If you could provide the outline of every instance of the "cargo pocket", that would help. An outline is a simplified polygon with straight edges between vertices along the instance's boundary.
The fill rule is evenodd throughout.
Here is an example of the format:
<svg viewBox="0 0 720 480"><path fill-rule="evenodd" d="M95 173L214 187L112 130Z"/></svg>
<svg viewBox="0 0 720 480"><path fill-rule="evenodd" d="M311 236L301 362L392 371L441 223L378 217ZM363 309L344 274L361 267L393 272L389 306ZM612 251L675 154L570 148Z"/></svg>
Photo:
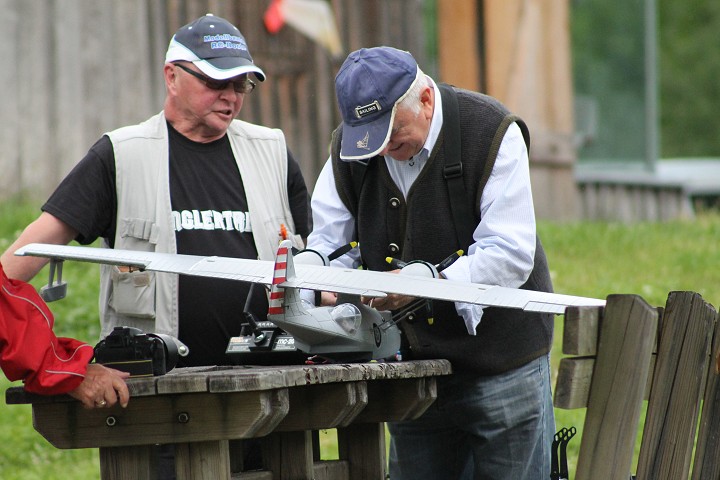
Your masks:
<svg viewBox="0 0 720 480"><path fill-rule="evenodd" d="M109 305L117 314L131 317L148 319L149 318L155 318L155 273L146 271L123 271L116 266L112 266L112 291L109 300Z"/></svg>

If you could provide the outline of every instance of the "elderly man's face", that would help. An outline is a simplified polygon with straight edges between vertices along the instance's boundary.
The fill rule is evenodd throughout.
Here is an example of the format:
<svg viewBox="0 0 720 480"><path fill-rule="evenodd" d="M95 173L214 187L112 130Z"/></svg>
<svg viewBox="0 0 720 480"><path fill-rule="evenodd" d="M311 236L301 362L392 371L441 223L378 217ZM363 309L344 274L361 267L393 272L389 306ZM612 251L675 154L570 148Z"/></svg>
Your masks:
<svg viewBox="0 0 720 480"><path fill-rule="evenodd" d="M173 118L169 118L174 127L184 135L194 141L205 142L214 140L224 136L231 122L239 113L242 107L245 94L236 92L232 83L228 84L226 88L218 90L209 88L204 82L175 65L166 65L166 69L172 70L170 94L174 113ZM188 64L184 67L200 73L194 65Z"/></svg>
<svg viewBox="0 0 720 480"><path fill-rule="evenodd" d="M420 96L421 107L419 113L416 113L410 109L400 107L396 112L391 132L390 140L384 149L379 154L384 156L388 155L396 160L403 161L409 160L421 150L427 138L429 132L433 111L433 106L432 87L427 87Z"/></svg>

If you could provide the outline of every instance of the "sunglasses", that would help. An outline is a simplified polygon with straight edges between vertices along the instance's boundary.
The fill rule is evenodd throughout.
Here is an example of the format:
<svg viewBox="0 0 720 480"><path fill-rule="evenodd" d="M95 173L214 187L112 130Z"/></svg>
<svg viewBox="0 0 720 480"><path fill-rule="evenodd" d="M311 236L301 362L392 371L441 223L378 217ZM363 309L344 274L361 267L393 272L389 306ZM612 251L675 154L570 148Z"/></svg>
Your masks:
<svg viewBox="0 0 720 480"><path fill-rule="evenodd" d="M231 83L235 92L244 94L249 93L255 88L256 84L246 76L244 76L238 80L217 80L190 69L179 63L174 63L174 65L201 81L211 90L225 90Z"/></svg>

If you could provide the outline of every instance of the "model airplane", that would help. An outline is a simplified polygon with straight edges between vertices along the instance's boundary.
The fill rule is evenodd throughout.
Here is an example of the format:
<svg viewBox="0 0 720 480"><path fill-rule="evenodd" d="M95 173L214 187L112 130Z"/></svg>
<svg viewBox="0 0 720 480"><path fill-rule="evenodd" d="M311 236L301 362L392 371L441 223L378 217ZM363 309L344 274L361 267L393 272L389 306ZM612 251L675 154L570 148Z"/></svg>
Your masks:
<svg viewBox="0 0 720 480"><path fill-rule="evenodd" d="M391 357L399 350L401 333L389 312L380 312L362 303L361 297L383 297L390 293L428 299L470 303L493 307L513 308L546 313L563 314L568 306L603 306L606 301L598 299L439 279L435 267L425 262L410 262L402 267L399 274L328 266L328 258L315 251L305 251L293 255L289 241L282 241L275 262L224 257L187 255L45 244L30 244L17 250L14 254L51 258L51 272L57 269L60 276L63 259L107 264L160 272L201 276L257 283L271 286L268 319L293 336L295 347L309 355L324 355L346 353L376 359ZM300 289L335 292L339 294L336 307L314 307L302 301ZM48 288L54 288L52 274Z"/></svg>

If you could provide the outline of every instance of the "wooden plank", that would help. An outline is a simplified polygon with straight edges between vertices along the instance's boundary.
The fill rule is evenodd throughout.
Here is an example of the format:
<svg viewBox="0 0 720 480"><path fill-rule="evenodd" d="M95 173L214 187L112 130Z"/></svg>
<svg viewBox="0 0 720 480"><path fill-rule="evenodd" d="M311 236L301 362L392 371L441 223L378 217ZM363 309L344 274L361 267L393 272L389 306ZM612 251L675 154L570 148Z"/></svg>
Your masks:
<svg viewBox="0 0 720 480"><path fill-rule="evenodd" d="M19 9L23 5L15 0L0 0L0 54L0 63L4 66L0 70L0 85L3 85L3 100L0 104L0 135L0 145L4 145L0 152L0 169L3 173L0 177L0 191L5 199L14 195L20 191L23 185L21 178L21 162L19 146L22 135L26 134L17 121L20 111L20 100L18 94L22 77L17 74L17 68L21 52L14 39L18 38L18 30L20 22L20 14Z"/></svg>
<svg viewBox="0 0 720 480"><path fill-rule="evenodd" d="M635 202L632 196L632 188L616 188L615 194L616 208L614 212L615 216L615 220L625 224L628 224L636 218L637 218L634 209Z"/></svg>
<svg viewBox="0 0 720 480"><path fill-rule="evenodd" d="M599 219L604 220L615 220L615 212L617 208L616 195L615 195L617 186L612 185L598 184L599 202L598 206L599 208Z"/></svg>
<svg viewBox="0 0 720 480"><path fill-rule="evenodd" d="M375 362L349 365L345 364L269 366L246 366L236 367L228 366L177 368L162 377L134 378L127 381L132 397L165 394L198 392L237 392L255 390L266 390L297 386L339 382L352 382L374 380L431 377L452 374L451 362L441 359L385 363ZM6 392L6 400L8 404L39 404L65 402L76 402L68 396L41 396L28 393L20 387L11 387Z"/></svg>
<svg viewBox="0 0 720 480"><path fill-rule="evenodd" d="M325 460L323 461L315 461L313 464L313 480L347 480L349 477L349 466L347 461L341 460ZM233 473L231 477L234 480L274 480L273 472L268 470L252 471Z"/></svg>
<svg viewBox="0 0 720 480"><path fill-rule="evenodd" d="M637 480L680 480L688 478L689 469L701 399L705 386L713 331L717 314L713 307L705 302L699 294L692 292L671 292L666 305L657 360L638 462Z"/></svg>
<svg viewBox="0 0 720 480"><path fill-rule="evenodd" d="M658 221L658 211L659 211L657 195L657 189L649 186L641 186L643 185L637 187L640 193L638 201L639 203L639 217L635 220L650 221Z"/></svg>
<svg viewBox="0 0 720 480"><path fill-rule="evenodd" d="M296 134L292 144L288 143L291 147L293 153L303 172L313 172L313 166L317 161L325 159L315 159L315 152L322 152L318 145L319 141L324 144L329 143L330 133L329 129L322 132L322 135L314 136L313 131L314 127L310 121L297 121L302 119L305 114L311 117L317 117L314 107L315 103L307 100L305 96L315 88L314 82L310 80L312 73L312 69L307 65L305 71L297 75L292 85L293 93L293 114L296 119ZM309 65L314 57L307 57ZM306 186L309 179L305 174ZM313 139L312 143L306 139ZM312 192L311 186L308 191Z"/></svg>
<svg viewBox="0 0 720 480"><path fill-rule="evenodd" d="M620 479L629 478L633 448L638 427L644 389L649 370L654 334L657 323L657 311L636 295L610 295L607 300L602 325L602 329L583 432L576 474L576 480L597 479Z"/></svg>
<svg viewBox="0 0 720 480"><path fill-rule="evenodd" d="M291 75L283 75L277 77L273 93L274 99L277 103L277 122L274 126L279 128L282 123L282 129L285 135L287 145L291 147L300 143L298 136L297 119L296 112L293 111L293 100L297 93L292 89L295 81L293 77L300 74L294 71Z"/></svg>
<svg viewBox="0 0 720 480"><path fill-rule="evenodd" d="M263 441L263 459L266 469L273 471L273 478L279 480L312 480L313 476L312 437L310 431L297 431L295 432L274 432L266 437Z"/></svg>
<svg viewBox="0 0 720 480"><path fill-rule="evenodd" d="M390 421L403 421L418 418L437 398L436 380L432 378L422 378L420 379L412 379L388 381L377 381L368 383L368 405L357 417L355 422L360 423Z"/></svg>
<svg viewBox="0 0 720 480"><path fill-rule="evenodd" d="M704 396L700 426L697 437L692 476L692 480L713 479L720 479L720 383L718 379L718 368L720 360L720 324L716 316L712 353L707 374L707 384Z"/></svg>
<svg viewBox="0 0 720 480"><path fill-rule="evenodd" d="M211 392L232 391L239 391L341 382L430 377L448 374L452 372L450 363L446 360L421 360L406 362L390 362L386 363L376 362L345 364L266 366L245 367L240 370L230 370L213 372L207 375L209 388Z"/></svg>
<svg viewBox="0 0 720 480"><path fill-rule="evenodd" d="M157 477L155 457L153 453L153 447L149 445L139 446L107 447L99 449L100 463L100 472L102 480L153 480Z"/></svg>
<svg viewBox="0 0 720 480"><path fill-rule="evenodd" d="M289 412L276 427L274 431L321 430L349 424L368 403L367 383L363 382L354 382L350 383L337 383L294 388L289 390Z"/></svg>
<svg viewBox="0 0 720 480"><path fill-rule="evenodd" d="M131 444L169 443L244 438L266 434L276 425L287 412L289 402L286 390L272 391L242 392L217 395L206 393L183 394L133 398L126 409L121 408L86 410L77 402L33 405L33 421L35 429L57 448L79 448L121 446Z"/></svg>
<svg viewBox="0 0 720 480"><path fill-rule="evenodd" d="M593 183L579 183L580 194L581 198L581 218L588 219L595 219L597 211L597 196L596 185Z"/></svg>
<svg viewBox="0 0 720 480"><path fill-rule="evenodd" d="M163 67L167 48L170 40L176 28L169 29L169 18L172 14L171 0L158 0L148 3L147 8L149 17L146 26L148 33L149 42L147 46L148 56L150 58L145 60L149 66L149 84L151 103L158 110L163 106L165 95L165 85L163 71Z"/></svg>
<svg viewBox="0 0 720 480"><path fill-rule="evenodd" d="M554 393L554 407L564 409L574 409L587 407L595 362L595 357L574 357L570 358L564 358L560 360ZM656 357L654 354L651 359L649 372L643 397L644 401L648 399L652 383L652 377Z"/></svg>
<svg viewBox="0 0 720 480"><path fill-rule="evenodd" d="M116 122L118 106L115 101L118 89L125 87L116 80L115 68L121 68L113 64L114 58L108 53L113 51L113 45L117 44L118 38L115 34L112 5L105 4L94 0L83 0L72 7L81 10L83 26L81 30L81 41L83 48L82 62L77 66L81 71L83 82L84 101L77 107L83 110L83 128L85 132L87 142L86 149L104 132L122 126Z"/></svg>
<svg viewBox="0 0 720 480"><path fill-rule="evenodd" d="M227 480L231 477L228 444L228 440L222 440L218 441L210 441L190 443L180 443L175 446L175 458L176 476L177 480Z"/></svg>
<svg viewBox="0 0 720 480"><path fill-rule="evenodd" d="M53 111L54 89L52 70L55 66L52 57L52 49L48 48L54 27L51 8L44 2L31 2L18 2L19 22L15 31L16 36L7 40L21 49L14 70L18 80L16 93L19 103L18 116L11 122L18 126L19 141L20 178L24 189L43 192L49 191L49 184L55 183L46 176L40 175L47 167L48 162L57 161L51 156L54 146L51 141L52 119L47 113ZM68 59L62 68L73 68L75 59ZM32 27L28 27L28 19L32 19Z"/></svg>
<svg viewBox="0 0 720 480"><path fill-rule="evenodd" d="M598 334L603 311L602 307L567 307L564 319L562 353L568 355L589 356L593 356L597 354Z"/></svg>
<svg viewBox="0 0 720 480"><path fill-rule="evenodd" d="M594 358L587 357L581 358L577 357L575 358L561 358L559 365L554 393L553 403L556 408L569 409L585 408L587 405L595 362Z"/></svg>
<svg viewBox="0 0 720 480"><path fill-rule="evenodd" d="M273 480L273 475L271 471L261 470L263 471L254 471L233 473L231 477L234 480Z"/></svg>
<svg viewBox="0 0 720 480"><path fill-rule="evenodd" d="M438 20L437 24L438 32L438 66L442 76L442 81L450 83L459 87L475 91L481 91L480 76L481 71L478 32L482 32L482 28L478 24L478 2L462 0L446 0L436 3ZM493 1L484 8L492 9Z"/></svg>
<svg viewBox="0 0 720 480"><path fill-rule="evenodd" d="M385 432L384 423L357 423L337 430L338 440L338 450L340 459L347 461L350 469L349 480L385 479L386 470L385 449Z"/></svg>
<svg viewBox="0 0 720 480"><path fill-rule="evenodd" d="M113 120L115 127L139 123L163 109L163 104L153 102L150 85L150 69L161 71L164 63L164 57L161 63L150 65L151 55L137 55L146 50L151 43L149 35L147 4L146 0L125 0L121 2L113 2L113 18L114 26L117 32L122 32L126 37L122 45L113 41L110 52L118 67L113 70L118 87L113 97L117 105L116 116Z"/></svg>
<svg viewBox="0 0 720 480"><path fill-rule="evenodd" d="M317 461L313 463L314 480L341 480L349 478L349 467L348 462L341 460L328 460L324 461Z"/></svg>
<svg viewBox="0 0 720 480"><path fill-rule="evenodd" d="M54 39L53 65L61 65L65 68L55 69L53 87L55 93L53 107L49 113L52 117L53 129L52 141L54 145L52 155L55 161L50 163L46 171L52 182L65 176L89 148L84 141L83 129L79 128L83 121L83 109L77 107L85 101L83 89L82 71L75 62L82 61L82 55L78 57L78 53L83 51L80 33L82 29L81 13L77 8L56 8ZM68 59L73 59L71 67Z"/></svg>

